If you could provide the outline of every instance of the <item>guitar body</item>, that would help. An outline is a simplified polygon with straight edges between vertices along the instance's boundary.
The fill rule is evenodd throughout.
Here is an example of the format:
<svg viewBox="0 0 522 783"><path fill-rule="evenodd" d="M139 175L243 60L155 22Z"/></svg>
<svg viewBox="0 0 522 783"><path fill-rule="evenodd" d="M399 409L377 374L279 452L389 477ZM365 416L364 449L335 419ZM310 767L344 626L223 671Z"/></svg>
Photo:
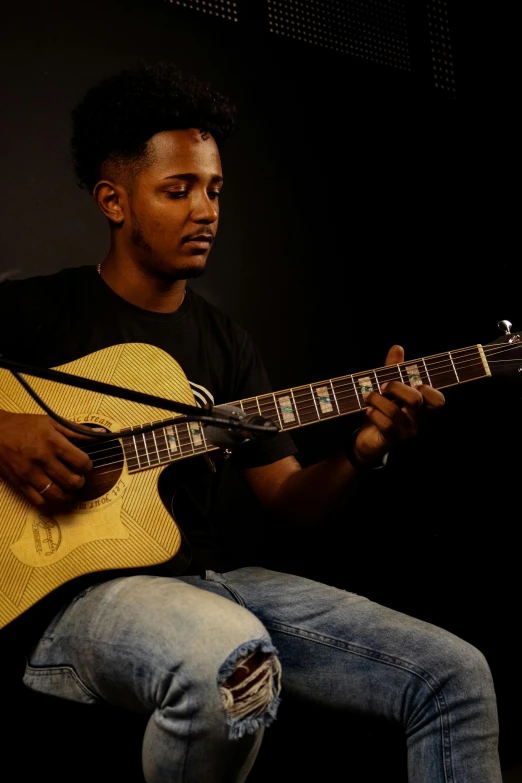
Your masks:
<svg viewBox="0 0 522 783"><path fill-rule="evenodd" d="M158 489L158 479L164 468L160 466L130 473L120 441L114 440L118 452L110 470L96 468L95 455L91 456L94 466L91 476L75 504L60 510L33 506L9 484L0 479L0 627L4 626L59 586L83 574L112 569L142 567L165 562L178 554L182 543L181 532L161 499ZM57 368L69 373L194 405L194 397L184 373L172 357L158 348L143 344L123 344L102 350ZM115 431L138 424L173 417L171 412L32 377L31 385L51 408L70 420ZM0 409L20 413L41 414L41 410L9 371L0 369ZM96 448L106 449L105 442L97 441Z"/></svg>

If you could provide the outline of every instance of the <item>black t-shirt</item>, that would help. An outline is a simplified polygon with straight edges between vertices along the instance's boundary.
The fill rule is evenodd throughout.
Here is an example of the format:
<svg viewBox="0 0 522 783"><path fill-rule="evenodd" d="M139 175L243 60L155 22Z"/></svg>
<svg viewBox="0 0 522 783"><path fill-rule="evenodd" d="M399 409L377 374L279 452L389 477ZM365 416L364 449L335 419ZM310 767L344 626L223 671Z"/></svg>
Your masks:
<svg viewBox="0 0 522 783"><path fill-rule="evenodd" d="M157 313L138 308L115 294L99 276L94 265L62 270L55 274L16 281L8 280L0 285L0 353L9 358L44 367L56 367L113 345L130 342L152 344L167 352L180 364L191 386L197 403L203 405L208 402L218 405L270 392L271 386L258 352L246 331L189 288L181 307L175 313ZM194 552L193 568L209 567L218 569L242 564L230 562L219 532L208 518L218 478L207 475L188 486L188 493L198 510L192 521L185 516L183 530ZM295 444L286 432L275 436L247 443L234 450L232 461L239 469L268 464L296 452ZM151 392L145 365L143 371L143 392ZM168 472L163 488L168 485Z"/></svg>

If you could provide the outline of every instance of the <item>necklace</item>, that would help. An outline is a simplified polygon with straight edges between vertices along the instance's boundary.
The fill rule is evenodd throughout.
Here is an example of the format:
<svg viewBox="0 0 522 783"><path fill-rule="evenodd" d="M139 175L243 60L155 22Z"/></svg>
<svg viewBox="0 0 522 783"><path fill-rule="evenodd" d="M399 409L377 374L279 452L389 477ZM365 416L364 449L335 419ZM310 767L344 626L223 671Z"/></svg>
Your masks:
<svg viewBox="0 0 522 783"><path fill-rule="evenodd" d="M179 306L181 306L183 303L186 296L186 288L184 288L183 292L183 296ZM101 276L101 269L102 263L100 262L97 266L97 271L100 276Z"/></svg>

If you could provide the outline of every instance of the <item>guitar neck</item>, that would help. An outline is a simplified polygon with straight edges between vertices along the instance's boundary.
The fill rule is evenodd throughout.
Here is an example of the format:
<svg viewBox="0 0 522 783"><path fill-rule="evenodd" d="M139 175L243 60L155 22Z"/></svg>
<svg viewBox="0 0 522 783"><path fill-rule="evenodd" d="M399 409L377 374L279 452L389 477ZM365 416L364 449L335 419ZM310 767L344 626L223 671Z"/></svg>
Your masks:
<svg viewBox="0 0 522 783"><path fill-rule="evenodd" d="M271 419L283 430L293 429L328 419L343 416L363 410L367 407L366 398L371 391L381 391L386 384L395 380L411 386L429 385L438 389L457 385L490 376L490 370L483 347L479 344L470 347L314 383L245 399L230 404L241 408L247 415L258 414ZM130 427L128 437L121 438L129 471L133 472L170 463L196 455L218 450L216 446L207 442L203 426L196 422L187 422L158 428L151 432L134 436Z"/></svg>

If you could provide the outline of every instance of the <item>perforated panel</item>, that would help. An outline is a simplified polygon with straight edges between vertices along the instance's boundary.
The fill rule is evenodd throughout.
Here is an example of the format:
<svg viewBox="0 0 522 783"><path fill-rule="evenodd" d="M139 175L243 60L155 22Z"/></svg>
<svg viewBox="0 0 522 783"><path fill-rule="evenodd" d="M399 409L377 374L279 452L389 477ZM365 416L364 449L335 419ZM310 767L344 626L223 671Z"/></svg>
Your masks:
<svg viewBox="0 0 522 783"><path fill-rule="evenodd" d="M427 0L427 7L430 43L433 68L434 86L451 94L456 92L454 64L451 45L447 3L446 0Z"/></svg>
<svg viewBox="0 0 522 783"><path fill-rule="evenodd" d="M269 29L274 34L313 44L333 50L405 70L410 70L410 56L407 36L406 13L403 0L266 0L268 7Z"/></svg>
<svg viewBox="0 0 522 783"><path fill-rule="evenodd" d="M234 22L238 22L238 16L237 3L232 0L169 0L170 3L190 9L199 11L210 16L218 17L224 19Z"/></svg>

